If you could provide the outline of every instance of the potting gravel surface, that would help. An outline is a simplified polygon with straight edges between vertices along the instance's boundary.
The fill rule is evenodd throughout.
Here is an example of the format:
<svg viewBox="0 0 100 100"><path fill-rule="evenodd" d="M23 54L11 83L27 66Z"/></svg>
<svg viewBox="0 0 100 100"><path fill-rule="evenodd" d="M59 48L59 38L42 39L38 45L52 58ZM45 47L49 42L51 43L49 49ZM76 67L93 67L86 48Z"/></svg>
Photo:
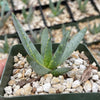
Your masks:
<svg viewBox="0 0 100 100"><path fill-rule="evenodd" d="M60 66L58 66L58 68L65 67L71 67L72 69L64 75L60 75L59 77L55 77L51 74L47 74L41 77L37 75L28 63L26 58L24 57L19 53L17 54L19 55L14 56L13 74L10 78L10 82L9 80L8 84L9 85L4 88L5 93L4 96L6 97L19 96L32 95L47 94L64 93L77 93L100 92L100 72L96 66L95 68L95 63L91 64L90 65L88 59L84 54L84 52L79 53L78 51L74 51L70 57Z"/></svg>

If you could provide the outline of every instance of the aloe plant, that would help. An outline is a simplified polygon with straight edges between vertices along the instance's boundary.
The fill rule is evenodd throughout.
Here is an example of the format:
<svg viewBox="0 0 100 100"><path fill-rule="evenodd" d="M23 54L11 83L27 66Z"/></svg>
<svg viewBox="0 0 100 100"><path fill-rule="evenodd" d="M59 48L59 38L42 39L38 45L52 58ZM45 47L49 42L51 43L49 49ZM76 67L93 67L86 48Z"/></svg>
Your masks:
<svg viewBox="0 0 100 100"><path fill-rule="evenodd" d="M3 45L3 48L0 48L0 52L3 53L9 53L10 46L9 46L7 38L7 35L5 35L5 40L4 38L5 42Z"/></svg>
<svg viewBox="0 0 100 100"><path fill-rule="evenodd" d="M30 6L28 14L25 9L26 8L23 8L22 13L25 20L25 23L29 24L31 22L33 18L33 16L34 10L32 6Z"/></svg>
<svg viewBox="0 0 100 100"><path fill-rule="evenodd" d="M78 5L81 12L86 12L86 6L88 2L88 0L83 0L85 1L81 0L77 0Z"/></svg>
<svg viewBox="0 0 100 100"><path fill-rule="evenodd" d="M94 35L95 34L99 33L100 31L100 23L97 27L96 24L95 22L93 27L92 28L90 24L88 28L90 32L90 33Z"/></svg>
<svg viewBox="0 0 100 100"><path fill-rule="evenodd" d="M9 6L7 5L7 1L5 0L3 1L1 0L0 4L1 2L0 6L1 4L1 14L0 25L0 29L4 26L6 22L10 15L11 11L10 11L5 15L4 16L5 11L9 10Z"/></svg>
<svg viewBox="0 0 100 100"><path fill-rule="evenodd" d="M53 15L49 15L52 17L57 16L61 14L65 8L60 9L61 0L59 0L57 3L57 4L56 8L51 0L49 0L49 5Z"/></svg>
<svg viewBox="0 0 100 100"><path fill-rule="evenodd" d="M38 75L44 75L48 73L52 73L54 76L58 76L59 75L64 74L70 70L70 68L56 68L60 65L63 64L64 61L70 56L72 52L76 49L80 42L83 38L86 32L86 28L85 28L82 30L77 34L70 40L69 39L69 34L70 32L65 30L65 28L63 28L63 38L61 42L58 47L54 53L53 55L52 50L52 45L51 38L50 38L48 33L49 33L47 28L44 29L42 33L41 40L41 53L37 50L35 46L31 41L23 29L21 25L14 14L12 14L14 24L20 38L24 47L27 52L29 56L26 58L28 58L28 62L30 63L32 67Z"/></svg>

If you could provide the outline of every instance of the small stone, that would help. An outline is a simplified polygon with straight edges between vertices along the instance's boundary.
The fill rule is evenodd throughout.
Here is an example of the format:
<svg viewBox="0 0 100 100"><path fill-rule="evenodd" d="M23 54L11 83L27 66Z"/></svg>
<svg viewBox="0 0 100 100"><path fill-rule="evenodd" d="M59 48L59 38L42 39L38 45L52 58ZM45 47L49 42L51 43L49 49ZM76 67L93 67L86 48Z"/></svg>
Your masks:
<svg viewBox="0 0 100 100"><path fill-rule="evenodd" d="M50 88L49 90L49 94L52 94L56 93L56 89L54 88Z"/></svg>
<svg viewBox="0 0 100 100"><path fill-rule="evenodd" d="M32 86L38 88L39 86L39 82L37 81L38 82L33 82Z"/></svg>
<svg viewBox="0 0 100 100"><path fill-rule="evenodd" d="M52 81L51 79L51 84L56 84L60 82L59 78L53 77Z"/></svg>
<svg viewBox="0 0 100 100"><path fill-rule="evenodd" d="M81 65L83 62L83 60L79 58L77 59L73 62L77 65Z"/></svg>
<svg viewBox="0 0 100 100"><path fill-rule="evenodd" d="M31 95L32 87L31 88L30 83L27 84L23 86L24 91L24 95Z"/></svg>
<svg viewBox="0 0 100 100"><path fill-rule="evenodd" d="M69 78L62 84L65 84L66 88L69 89L71 88L73 82L73 78Z"/></svg>
<svg viewBox="0 0 100 100"><path fill-rule="evenodd" d="M37 92L43 92L43 88L44 87L41 86L37 87Z"/></svg>
<svg viewBox="0 0 100 100"><path fill-rule="evenodd" d="M97 74L98 71L94 69L93 68L91 73L94 75Z"/></svg>
<svg viewBox="0 0 100 100"><path fill-rule="evenodd" d="M14 75L20 72L20 69L14 69L13 71L13 75Z"/></svg>
<svg viewBox="0 0 100 100"><path fill-rule="evenodd" d="M49 92L50 87L51 89L51 84L50 83L46 83L43 85L43 89L45 92Z"/></svg>
<svg viewBox="0 0 100 100"><path fill-rule="evenodd" d="M92 88L91 82L89 80L85 82L83 86L84 89L86 93L91 92Z"/></svg>
<svg viewBox="0 0 100 100"><path fill-rule="evenodd" d="M76 88L76 90L78 93L82 93L83 92L83 88L84 87L80 86Z"/></svg>
<svg viewBox="0 0 100 100"><path fill-rule="evenodd" d="M97 84L93 82L92 85L92 92L98 92L99 88L98 89L98 84Z"/></svg>
<svg viewBox="0 0 100 100"><path fill-rule="evenodd" d="M76 87L80 86L80 81L79 80L75 80L72 84L72 88L78 88Z"/></svg>
<svg viewBox="0 0 100 100"><path fill-rule="evenodd" d="M18 62L19 60L17 56L14 56L14 62Z"/></svg>
<svg viewBox="0 0 100 100"><path fill-rule="evenodd" d="M16 92L19 88L20 90L20 86L18 85L13 85L13 92Z"/></svg>
<svg viewBox="0 0 100 100"><path fill-rule="evenodd" d="M96 82L99 86L100 84L100 80L97 80Z"/></svg>
<svg viewBox="0 0 100 100"><path fill-rule="evenodd" d="M19 89L14 92L14 96L19 96L24 95L24 89L22 88L20 89Z"/></svg>
<svg viewBox="0 0 100 100"><path fill-rule="evenodd" d="M94 75L93 74L92 79L95 81L99 80L99 76L98 75Z"/></svg>
<svg viewBox="0 0 100 100"><path fill-rule="evenodd" d="M26 69L25 76L26 76L30 77L32 72L32 69L30 68L28 69Z"/></svg>
<svg viewBox="0 0 100 100"><path fill-rule="evenodd" d="M80 69L84 71L85 69L86 71L86 66L82 65L80 65Z"/></svg>
<svg viewBox="0 0 100 100"><path fill-rule="evenodd" d="M8 82L8 86L9 85L11 86L15 84L15 80L11 80Z"/></svg>
<svg viewBox="0 0 100 100"><path fill-rule="evenodd" d="M8 95L12 94L12 87L10 86L8 86L4 88L6 94L7 93Z"/></svg>

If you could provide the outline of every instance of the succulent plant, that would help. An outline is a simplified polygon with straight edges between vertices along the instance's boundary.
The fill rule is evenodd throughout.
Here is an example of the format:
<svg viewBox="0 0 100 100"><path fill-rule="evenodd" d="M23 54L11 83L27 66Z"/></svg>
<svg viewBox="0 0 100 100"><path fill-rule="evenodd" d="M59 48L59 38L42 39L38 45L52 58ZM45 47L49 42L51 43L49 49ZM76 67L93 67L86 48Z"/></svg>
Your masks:
<svg viewBox="0 0 100 100"><path fill-rule="evenodd" d="M22 13L25 20L24 22L28 24L32 21L33 17L34 10L32 6L30 6L28 14L25 9L26 8L23 8Z"/></svg>
<svg viewBox="0 0 100 100"><path fill-rule="evenodd" d="M0 2L1 10L1 14L0 25L0 29L4 26L11 13L11 11L9 11L9 6L7 5L7 1L6 0L2 1L2 0ZM5 15L4 14L6 10L7 12L7 8L9 12Z"/></svg>
<svg viewBox="0 0 100 100"><path fill-rule="evenodd" d="M93 27L92 28L90 24L88 27L88 28L91 34L94 34L92 35L99 33L100 31L100 23L97 27L95 22Z"/></svg>
<svg viewBox="0 0 100 100"><path fill-rule="evenodd" d="M84 13L85 11L86 13L86 6L88 2L88 0L83 0L85 1L81 0L77 0L77 1L80 11Z"/></svg>
<svg viewBox="0 0 100 100"><path fill-rule="evenodd" d="M12 14L14 24L19 36L24 47L29 56L27 57L28 59L28 61L34 70L37 74L42 76L43 75L48 74L46 73L51 73L55 76L57 76L63 74L64 74L70 70L70 68L56 68L60 65L63 64L64 61L70 56L72 52L76 49L80 42L83 38L86 32L86 28L85 28L82 30L77 34L70 40L69 41L69 36L70 32L65 30L65 28L63 28L63 38L61 42L58 47L54 53L53 55L52 50L52 45L51 38L50 38L48 33L49 33L47 28L44 29L41 36L41 55L40 53L36 48L34 44L31 41L28 36L23 29L21 25L14 14Z"/></svg>
<svg viewBox="0 0 100 100"><path fill-rule="evenodd" d="M3 48L0 48L0 52L3 53L9 53L10 46L9 46L7 38L7 35L5 35L5 40L4 38L5 42L3 45Z"/></svg>
<svg viewBox="0 0 100 100"><path fill-rule="evenodd" d="M56 8L51 0L49 0L49 5L53 15L49 15L52 17L57 16L61 14L65 8L60 9L61 0L59 0L57 3L57 4Z"/></svg>

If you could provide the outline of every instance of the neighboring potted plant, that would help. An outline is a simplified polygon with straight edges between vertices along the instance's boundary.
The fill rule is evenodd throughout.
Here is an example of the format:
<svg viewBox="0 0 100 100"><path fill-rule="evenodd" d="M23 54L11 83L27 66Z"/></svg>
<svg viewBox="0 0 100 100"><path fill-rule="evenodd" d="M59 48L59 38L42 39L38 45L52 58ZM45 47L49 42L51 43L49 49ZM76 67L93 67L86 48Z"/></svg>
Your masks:
<svg viewBox="0 0 100 100"><path fill-rule="evenodd" d="M62 93L62 88L59 89L61 90L56 90L56 92L54 92L59 94L53 94L52 90L50 91L49 92L52 94L48 94L48 93L48 89L51 87L50 82L54 87L56 84L57 83L59 83L59 87L58 85L55 87L58 88L63 85L60 84L61 80L67 84L67 82L66 81L71 82L70 80L67 80L69 73L70 75L70 71L75 71L70 67L64 67L61 65L65 60L67 65L68 61L70 61L65 59L69 59L73 62L70 55L71 55L72 52L77 48L80 52L83 51L85 52L86 56L82 53L80 54L79 52L81 58L85 59L84 64L88 60L87 57L91 57L91 59L89 59L90 63L95 62L97 65L97 63L91 54L86 47L86 46L81 44L79 45L80 42L84 36L86 31L86 28L82 30L71 39L69 39L69 31L66 32L64 28L63 31L63 38L60 44L53 44L52 46L51 40L49 37L47 27L43 32L41 38L41 45L39 44L34 45L32 43L20 24L19 22L13 14L12 13L14 24L21 40L23 45L17 45L13 47L12 48L6 65L1 81L0 91L1 99L4 100L8 100L8 99L12 100L16 99L20 100L25 99L25 100L29 99L30 100L34 99L39 100L40 98L44 100L60 100L63 98L64 100L68 99L67 100L81 99L81 98L85 100L88 99L93 98L92 100L96 97L98 100L99 96L100 98L99 93L83 93L83 92L78 94L76 93L68 93L68 91ZM90 79L91 75L90 73L92 70L93 68L96 72L97 67L88 63L89 67L86 68L83 73L80 84L82 84L86 81ZM41 88L33 88L30 86L35 86L35 83L41 81L43 82L48 81L48 84L47 83L39 84L40 86L44 85L43 86L45 93L44 92L38 95L38 91L36 95L35 93L37 90L41 92ZM34 76L31 76L29 75L31 70L28 64L28 62L29 62L33 69L34 70L32 74L30 74ZM47 77L48 76L52 78L52 79L53 80L49 81L48 80L42 81L42 79ZM25 71L28 73L25 73L24 70L21 70L21 72L18 76L15 74L19 72L19 70L24 67L25 67ZM77 58L77 62L76 63L78 64L81 62L78 62L79 61L77 54L75 55L74 53L73 58ZM72 86L75 87L77 82L79 86L79 80L75 80ZM19 81L21 77L28 78L20 81ZM4 89L6 93L11 94L9 95L5 94L6 97L4 97ZM14 90L16 95L13 95L12 90L13 92ZM27 61L25 57L22 56L26 56L27 57ZM8 86L7 87L7 82L10 85ZM21 76L21 73L22 73L24 73L23 75ZM31 91L34 94L30 94ZM81 67L84 69L84 68L82 65ZM27 76L25 77L22 76L25 75ZM24 62L21 61L25 61L25 65ZM14 70L14 67L15 68L17 69ZM14 78L15 76L15 80L13 80ZM70 84L71 83L69 83L68 88ZM12 87L14 87L13 90L12 89ZM73 80L72 78L69 79ZM18 77L20 78L18 79L17 77ZM40 53L41 50L41 55ZM13 82L16 81L15 83ZM77 47L78 45L78 49ZM15 61L15 65L14 63ZM11 81L10 79L11 77Z"/></svg>

